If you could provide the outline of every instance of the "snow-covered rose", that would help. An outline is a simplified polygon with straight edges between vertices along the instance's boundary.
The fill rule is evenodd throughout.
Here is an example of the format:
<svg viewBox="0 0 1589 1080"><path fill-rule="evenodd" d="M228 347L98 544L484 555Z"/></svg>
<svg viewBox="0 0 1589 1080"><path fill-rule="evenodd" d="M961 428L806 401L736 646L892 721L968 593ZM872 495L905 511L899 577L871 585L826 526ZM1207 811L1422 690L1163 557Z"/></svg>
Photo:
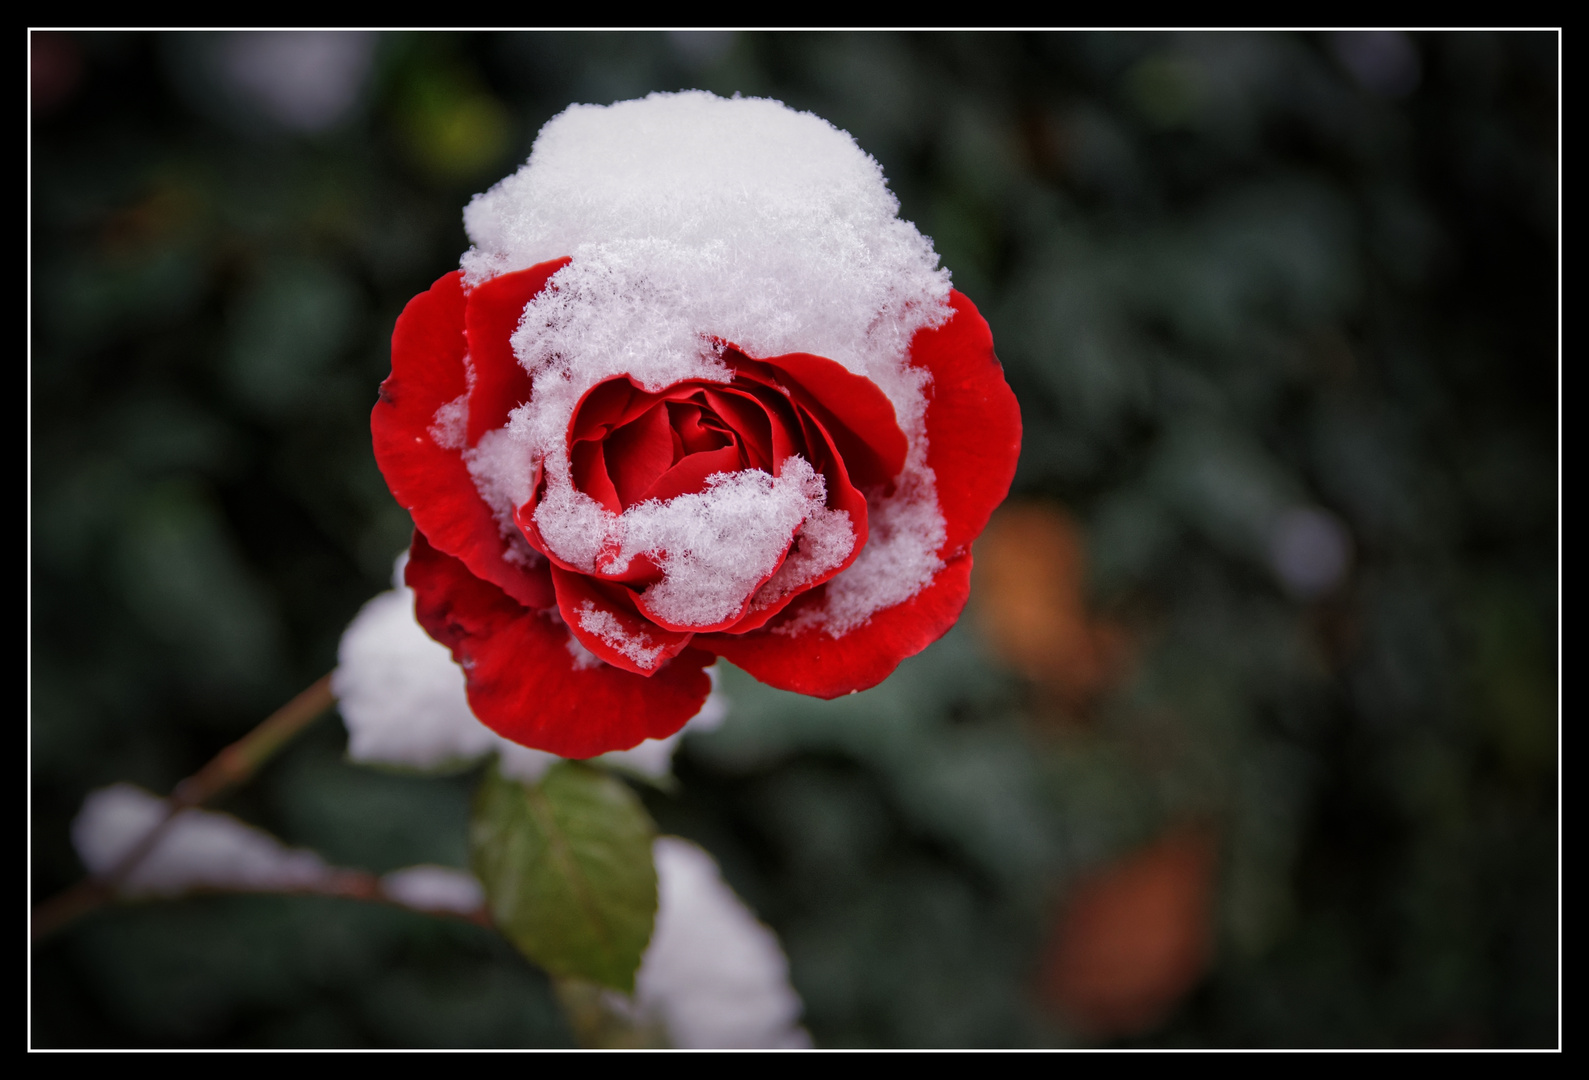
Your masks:
<svg viewBox="0 0 1589 1080"><path fill-rule="evenodd" d="M1020 419L982 317L950 284L928 241L904 221L876 163L828 122L774 102L686 92L603 107L573 106L545 125L526 166L469 205L465 218L473 245L462 265L408 304L393 333L392 368L372 417L377 462L417 529L406 573L421 624L464 668L471 711L505 739L567 757L588 757L670 735L699 710L710 688L704 669L720 655L770 685L829 698L873 685L951 626L966 601L972 543L1009 487L1019 447Z"/></svg>

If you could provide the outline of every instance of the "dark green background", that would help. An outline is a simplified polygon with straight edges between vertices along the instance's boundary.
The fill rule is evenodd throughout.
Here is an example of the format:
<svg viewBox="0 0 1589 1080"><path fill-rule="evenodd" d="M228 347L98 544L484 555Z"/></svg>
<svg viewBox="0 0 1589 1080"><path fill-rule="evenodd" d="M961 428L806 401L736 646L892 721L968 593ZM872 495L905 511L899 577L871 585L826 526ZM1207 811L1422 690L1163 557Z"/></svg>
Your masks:
<svg viewBox="0 0 1589 1080"><path fill-rule="evenodd" d="M1554 34L1415 35L1399 69L1352 75L1350 42L1323 35L550 34L382 36L357 107L331 131L296 135L217 87L215 35L78 34L45 43L77 76L34 110L31 151L31 871L35 901L80 877L67 826L88 790L122 779L162 792L331 665L341 628L385 582L410 527L373 466L367 423L394 319L408 298L457 265L463 203L522 161L539 126L566 105L689 87L777 97L854 133L991 326L1026 425L1016 493L1062 500L1088 528L1094 604L1144 633L1132 677L1101 704L1091 728L1055 737L965 624L878 690L828 707L728 679L736 719L680 753L678 790L645 794L662 828L699 838L785 944L819 1045L1070 1045L1077 1040L1032 994L1037 956L1067 881L1188 817L1215 822L1222 837L1217 961L1165 1025L1127 1044L1246 1046L1554 1045L1558 1035L1557 718L1557 38ZM570 1039L543 977L487 931L349 903L238 896L127 908L98 915L33 950L32 1037L36 1045L562 1045ZM348 766L333 718L222 807L340 862L379 871L422 860L462 865L470 777L406 778ZM1288 598L1265 563L1243 508L1268 491L1325 506L1348 526L1356 554L1349 579L1321 601Z"/></svg>

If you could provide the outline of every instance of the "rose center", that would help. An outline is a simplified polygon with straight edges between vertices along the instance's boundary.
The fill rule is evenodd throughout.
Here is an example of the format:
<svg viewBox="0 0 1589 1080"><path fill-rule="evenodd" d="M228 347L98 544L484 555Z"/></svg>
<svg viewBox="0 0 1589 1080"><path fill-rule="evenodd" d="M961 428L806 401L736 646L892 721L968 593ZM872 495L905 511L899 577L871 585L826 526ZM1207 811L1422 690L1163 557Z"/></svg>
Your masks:
<svg viewBox="0 0 1589 1080"><path fill-rule="evenodd" d="M616 514L647 500L665 500L704 491L711 476L754 468L779 476L783 459L801 448L799 421L786 401L768 388L757 386L685 384L661 393L645 393L624 379L596 388L586 400L573 425L570 454L575 486Z"/></svg>

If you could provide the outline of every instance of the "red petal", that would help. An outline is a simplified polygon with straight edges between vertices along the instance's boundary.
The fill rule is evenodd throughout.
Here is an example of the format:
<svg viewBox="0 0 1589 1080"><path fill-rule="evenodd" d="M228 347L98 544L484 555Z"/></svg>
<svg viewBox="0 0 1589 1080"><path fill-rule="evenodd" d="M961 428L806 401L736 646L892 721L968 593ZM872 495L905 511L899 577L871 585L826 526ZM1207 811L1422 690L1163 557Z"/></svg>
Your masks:
<svg viewBox="0 0 1589 1080"><path fill-rule="evenodd" d="M935 473L938 497L947 528L947 539L939 554L947 560L966 550L984 528L993 510L1003 501L1013 478L1020 449L1021 427L1019 408L995 355L990 330L970 300L957 291L950 292L955 315L942 327L920 332L912 342L911 360L932 373L926 417L929 465Z"/></svg>
<svg viewBox="0 0 1589 1080"><path fill-rule="evenodd" d="M579 441L573 445L571 456L571 469L574 486L615 514L622 513L623 507L606 466L602 442L588 441ZM531 514L538 498L532 497L529 504Z"/></svg>
<svg viewBox="0 0 1589 1080"><path fill-rule="evenodd" d="M669 659L677 655L690 644L694 633L669 630L656 625L635 611L623 586L609 586L615 597L590 577L554 566L552 572L560 612L571 633L592 653L612 666L644 676L652 676L665 669ZM620 641L629 643L631 649L644 655L629 655L619 649ZM602 624L601 631L586 625L587 621Z"/></svg>
<svg viewBox="0 0 1589 1080"><path fill-rule="evenodd" d="M832 437L854 482L863 487L890 483L903 468L908 447L906 437L899 428L891 402L872 381L851 372L833 360L818 355L795 353L765 359L760 362L778 369L784 378L780 380L792 392L796 400L820 419Z"/></svg>
<svg viewBox="0 0 1589 1080"><path fill-rule="evenodd" d="M436 550L417 534L405 578L416 593L418 620L433 637L447 645L465 671L470 708L490 729L515 742L565 757L582 758L633 747L645 739L670 736L699 711L711 687L703 668L713 661L709 653L687 648L650 679L605 665L581 669L568 648L568 631L547 615L523 609L495 587L472 576L462 563Z"/></svg>
<svg viewBox="0 0 1589 1080"><path fill-rule="evenodd" d="M511 340L528 302L541 292L552 275L571 261L565 257L490 279L468 292L465 325L469 356L474 369L474 383L470 392L467 432L468 445L473 446L484 433L504 426L512 409L530 400L532 380L513 354Z"/></svg>
<svg viewBox="0 0 1589 1080"><path fill-rule="evenodd" d="M626 507L643 499L645 493L673 464L673 439L665 405L659 403L635 420L612 433L605 442L605 454L608 470L621 503Z"/></svg>
<svg viewBox="0 0 1589 1080"><path fill-rule="evenodd" d="M383 383L371 419L375 458L396 500L409 511L417 528L440 550L463 560L472 573L500 587L518 602L533 607L549 607L555 602L545 565L529 569L504 557L511 551L489 507L481 500L457 448L442 448L431 433L438 409L465 394L465 302L459 271L439 279L430 290L412 299L397 320L392 343L392 372Z"/></svg>
<svg viewBox="0 0 1589 1080"><path fill-rule="evenodd" d="M619 377L602 382L588 390L576 406L570 422L569 442L586 439L603 440L615 429L631 422L652 407L658 396L647 393L626 377Z"/></svg>
<svg viewBox="0 0 1589 1080"><path fill-rule="evenodd" d="M720 449L732 441L727 429L717 417L705 418L700 405L694 402L669 402L668 409L670 425L680 440L684 454L700 453Z"/></svg>
<svg viewBox="0 0 1589 1080"><path fill-rule="evenodd" d="M752 632L761 628L805 593L797 591L763 608L749 610L736 622L722 629L721 633L740 635Z"/></svg>
<svg viewBox="0 0 1589 1080"><path fill-rule="evenodd" d="M770 395L765 399L739 389L715 388L704 391L704 397L710 408L744 440L750 463L775 474L783 461L796 451L790 428L798 430L799 424L789 403L780 396Z"/></svg>
<svg viewBox="0 0 1589 1080"><path fill-rule="evenodd" d="M704 490L707 478L715 473L740 471L745 465L739 447L731 445L720 449L687 455L660 477L637 501L656 499L664 501L683 494L693 494Z"/></svg>
<svg viewBox="0 0 1589 1080"><path fill-rule="evenodd" d="M781 689L830 698L872 687L890 675L904 658L916 654L943 635L955 623L968 597L971 560L969 553L951 561L920 593L902 604L873 614L869 622L834 640L819 628L796 634L779 634L777 628L789 624L807 605L821 602L823 590L808 591L769 627L743 635L717 634L696 636L695 645L717 653L762 682Z"/></svg>

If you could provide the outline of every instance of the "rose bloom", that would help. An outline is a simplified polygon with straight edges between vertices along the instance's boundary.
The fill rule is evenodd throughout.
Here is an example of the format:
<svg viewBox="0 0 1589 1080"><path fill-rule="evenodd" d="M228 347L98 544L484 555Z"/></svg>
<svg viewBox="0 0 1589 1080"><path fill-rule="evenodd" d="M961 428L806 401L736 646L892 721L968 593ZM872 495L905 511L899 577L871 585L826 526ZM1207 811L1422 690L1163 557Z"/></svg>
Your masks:
<svg viewBox="0 0 1589 1080"><path fill-rule="evenodd" d="M771 686L828 698L873 686L951 627L967 600L972 542L1007 491L1019 452L1020 418L982 317L950 284L927 240L901 219L876 163L831 124L772 102L690 92L604 107L573 106L543 128L527 166L472 203L464 216L474 245L462 264L408 304L393 332L392 367L371 417L376 457L389 486L417 527L406 571L420 623L464 668L471 711L505 739L566 757L592 756L672 734L699 710L710 688L705 668L721 656Z"/></svg>

